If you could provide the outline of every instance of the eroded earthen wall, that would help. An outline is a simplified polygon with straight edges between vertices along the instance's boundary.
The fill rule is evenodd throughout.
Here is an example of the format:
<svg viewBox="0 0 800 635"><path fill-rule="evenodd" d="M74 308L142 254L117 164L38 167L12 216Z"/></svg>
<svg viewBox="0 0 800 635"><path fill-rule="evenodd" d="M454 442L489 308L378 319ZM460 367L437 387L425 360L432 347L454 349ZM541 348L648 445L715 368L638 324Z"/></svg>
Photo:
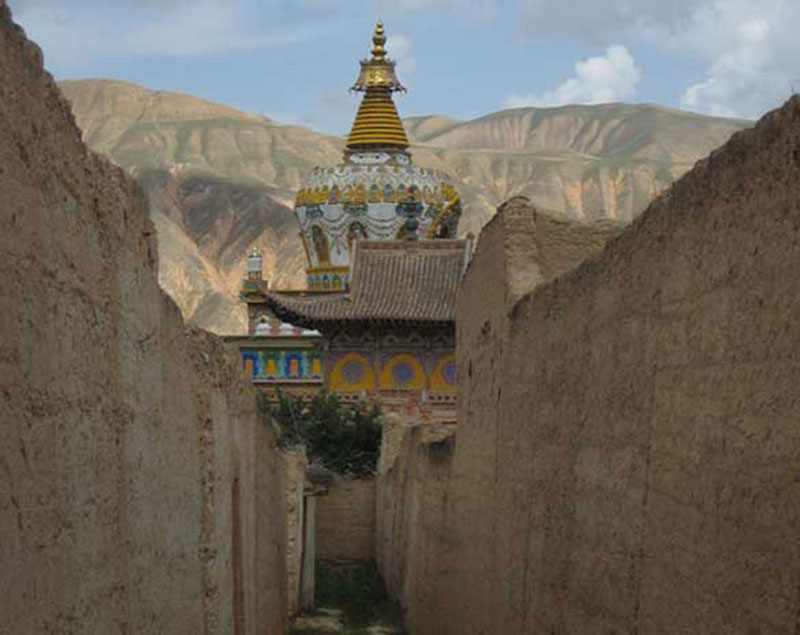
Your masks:
<svg viewBox="0 0 800 635"><path fill-rule="evenodd" d="M494 505L495 490L486 486L497 478L497 453L491 434L457 435L459 463L452 464L456 425L433 426L395 417L385 423L377 492L377 561L390 592L404 608L407 626L413 634L438 622L437 615L442 613L440 598L455 585L471 602L458 608L457 623L481 624L498 600L496 580L489 575L505 547L496 541L495 524L486 514ZM492 417L502 390L491 361L502 356L507 343L508 309L526 293L599 251L622 227L609 220L585 222L561 218L539 211L521 196L504 204L483 230L467 275L467 283L460 291L462 305L467 301L470 320L459 320L459 339L470 343L469 351L457 356L460 410L462 416L481 421L483 426L497 427L500 422ZM453 559L468 557L475 575L457 576Z"/></svg>
<svg viewBox="0 0 800 635"><path fill-rule="evenodd" d="M316 497L316 515L315 519L316 533L316 558L320 560L345 561L368 561L374 557L375 507L375 482L373 478L363 479L354 479L338 477L330 483L327 493Z"/></svg>
<svg viewBox="0 0 800 635"><path fill-rule="evenodd" d="M301 575L303 556L303 535L305 519L304 498L306 486L307 459L304 451L283 450L282 461L285 504L286 539L286 569L287 611L290 616L299 612L300 604Z"/></svg>
<svg viewBox="0 0 800 635"><path fill-rule="evenodd" d="M417 625L431 622L439 610L438 593L453 581L448 572L441 564L441 551L456 534L447 517L447 493L454 447L455 424L404 423L397 416L388 415L384 424L381 462L377 478L376 501L376 560L390 595L400 600L404 609L405 625L409 633L417 633Z"/></svg>
<svg viewBox="0 0 800 635"><path fill-rule="evenodd" d="M86 149L68 107L42 63L41 51L13 24L4 0L0 0L0 258L4 264L0 285L0 461L0 633L282 633L284 626L283 529L281 480L272 432L257 419L252 389L243 380L237 359L210 334L185 329L177 308L158 287L155 238L144 198L130 177Z"/></svg>
<svg viewBox="0 0 800 635"><path fill-rule="evenodd" d="M438 587L438 612L418 624L415 634L562 633L793 633L798 629L800 564L800 436L798 430L800 395L800 126L800 98L796 97L704 160L597 257L526 296L507 313L487 310L487 297L510 278L497 278L506 260L503 231L485 232L463 286L458 309L459 425L450 480L448 518L456 534L433 555L453 583Z"/></svg>

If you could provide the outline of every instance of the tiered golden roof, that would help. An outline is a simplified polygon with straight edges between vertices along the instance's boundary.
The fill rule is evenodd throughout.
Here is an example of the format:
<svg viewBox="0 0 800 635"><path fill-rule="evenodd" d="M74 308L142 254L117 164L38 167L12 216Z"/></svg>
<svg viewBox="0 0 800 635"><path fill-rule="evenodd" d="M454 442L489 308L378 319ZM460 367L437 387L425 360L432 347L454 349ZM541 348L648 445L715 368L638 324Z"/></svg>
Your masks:
<svg viewBox="0 0 800 635"><path fill-rule="evenodd" d="M395 75L395 62L386 57L385 43L386 37L382 23L378 21L373 37L372 59L361 61L361 70L358 78L351 90L365 92L348 139L347 150L354 150L374 148L406 149L409 143L392 98L391 92L406 91Z"/></svg>

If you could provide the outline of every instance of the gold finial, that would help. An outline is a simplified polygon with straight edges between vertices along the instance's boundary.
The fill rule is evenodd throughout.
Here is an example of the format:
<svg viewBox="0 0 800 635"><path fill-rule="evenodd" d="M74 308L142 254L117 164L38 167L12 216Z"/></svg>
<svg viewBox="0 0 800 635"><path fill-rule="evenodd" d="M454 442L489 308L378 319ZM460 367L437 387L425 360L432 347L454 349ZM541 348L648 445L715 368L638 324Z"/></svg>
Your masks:
<svg viewBox="0 0 800 635"><path fill-rule="evenodd" d="M395 73L395 62L387 58L385 46L387 40L383 23L378 20L372 38L373 45L371 59L361 60L361 73L350 90L364 92L374 88L387 89L392 92L402 91L406 90L398 80Z"/></svg>
<svg viewBox="0 0 800 635"><path fill-rule="evenodd" d="M347 152L379 147L405 150L409 143L392 98L392 92L406 91L395 75L395 62L386 57L385 43L387 39L382 22L378 20L372 38L373 45L371 59L361 61L361 67L359 76L351 90L365 93L354 122L347 143Z"/></svg>
<svg viewBox="0 0 800 635"><path fill-rule="evenodd" d="M258 257L261 255L259 250L257 246L253 245L250 252L249 256L252 257Z"/></svg>
<svg viewBox="0 0 800 635"><path fill-rule="evenodd" d="M372 40L373 41L372 58L375 61L383 61L386 56L385 44L387 39L385 33L382 21L378 21L375 28Z"/></svg>

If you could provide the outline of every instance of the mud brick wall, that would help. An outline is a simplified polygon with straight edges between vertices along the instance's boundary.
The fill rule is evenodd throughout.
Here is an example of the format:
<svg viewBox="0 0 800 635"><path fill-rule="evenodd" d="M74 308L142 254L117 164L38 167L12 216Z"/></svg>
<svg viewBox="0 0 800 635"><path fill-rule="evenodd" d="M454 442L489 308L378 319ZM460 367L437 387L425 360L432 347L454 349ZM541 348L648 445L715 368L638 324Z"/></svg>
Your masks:
<svg viewBox="0 0 800 635"><path fill-rule="evenodd" d="M316 558L323 560L351 560L366 561L374 558L375 506L375 478L357 480L338 477L330 485L327 494L318 496L316 500Z"/></svg>
<svg viewBox="0 0 800 635"><path fill-rule="evenodd" d="M304 451L292 450L285 450L282 454L282 460L285 506L286 538L286 582L287 596L286 601L288 615L295 615L299 610L300 604L301 576L303 552L304 504L304 494L306 486L306 480L307 460Z"/></svg>
<svg viewBox="0 0 800 635"><path fill-rule="evenodd" d="M509 272L509 242L503 227L486 227L463 285L458 310L459 418L445 520L455 534L434 555L452 582L438 588L438 611L416 625L418 635L501 633L794 633L798 630L800 563L800 319L800 98L796 97L699 163L604 250L579 267L541 285L509 307L497 307L515 295Z"/></svg>
<svg viewBox="0 0 800 635"><path fill-rule="evenodd" d="M235 359L211 334L185 327L177 307L158 287L155 236L142 193L127 174L87 150L65 100L42 65L42 53L12 21L5 0L0 0L0 259L4 263L0 289L0 634L204 633L282 633L285 626L284 533L282 483L273 434L256 416L254 396Z"/></svg>
<svg viewBox="0 0 800 635"><path fill-rule="evenodd" d="M387 416L385 421L381 460L377 481L376 506L376 560L390 594L402 603L407 631L416 634L418 624L430 622L438 611L438 595L445 586L454 582L442 565L441 552L455 532L446 519L447 496L454 445L455 424L404 423L397 417Z"/></svg>

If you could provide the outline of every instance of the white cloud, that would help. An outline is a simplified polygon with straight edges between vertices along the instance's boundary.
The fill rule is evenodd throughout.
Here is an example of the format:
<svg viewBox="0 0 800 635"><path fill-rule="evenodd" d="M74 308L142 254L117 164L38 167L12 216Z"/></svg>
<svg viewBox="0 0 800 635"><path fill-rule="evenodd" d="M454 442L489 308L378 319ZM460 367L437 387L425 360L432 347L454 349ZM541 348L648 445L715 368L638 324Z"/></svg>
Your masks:
<svg viewBox="0 0 800 635"><path fill-rule="evenodd" d="M800 0L615 0L524 0L526 31L537 36L560 34L583 37L593 41L642 42L658 47L666 54L693 59L704 75L684 90L679 102L685 108L713 114L755 117L778 105L789 96L792 85L800 85L800 40L797 36L797 27L800 23Z"/></svg>
<svg viewBox="0 0 800 635"><path fill-rule="evenodd" d="M376 10L383 11L409 11L439 7L456 10L459 17L482 18L494 16L497 8L497 0L373 0L373 5Z"/></svg>
<svg viewBox="0 0 800 635"><path fill-rule="evenodd" d="M406 36L402 34L392 34L387 37L387 41L385 47L390 58L396 61L399 73L413 73L416 68L416 60L412 53L412 45L410 39Z"/></svg>
<svg viewBox="0 0 800 635"><path fill-rule="evenodd" d="M230 51L268 48L307 40L315 35L315 30L303 26L266 31L251 22L246 5L215 0L198 0L192 3L185 0L124 0L115 5L96 6L90 1L70 9L58 0L12 0L16 18L20 21L32 37L43 44L48 55L52 55L62 66L109 54L194 56Z"/></svg>
<svg viewBox="0 0 800 635"><path fill-rule="evenodd" d="M525 29L531 33L547 35L566 33L570 35L579 34L591 40L606 40L624 33L629 33L649 24L676 25L689 18L696 6L708 0L606 0L523 0Z"/></svg>
<svg viewBox="0 0 800 635"><path fill-rule="evenodd" d="M506 108L514 108L530 106L549 107L573 103L592 104L626 100L632 98L641 75L640 69L636 66L633 58L624 45L613 45L608 47L604 55L587 58L575 64L575 76L567 79L556 88L539 95L512 95L507 98L504 104Z"/></svg>
<svg viewBox="0 0 800 635"><path fill-rule="evenodd" d="M786 0L719 0L694 14L691 22L681 30L672 34L673 46L691 50L706 62L706 78L686 88L680 103L685 108L710 114L729 116L756 117L768 109L780 105L790 94L792 85L800 82L800 69L796 64L800 51L800 40L796 36L796 29L800 21L800 4Z"/></svg>
<svg viewBox="0 0 800 635"><path fill-rule="evenodd" d="M166 12L158 19L144 25L118 43L130 53L177 55L195 55L228 51L267 48L307 40L314 34L309 28L289 29L264 33L252 31L247 23L246 18L229 3L205 0L181 7L179 11Z"/></svg>

